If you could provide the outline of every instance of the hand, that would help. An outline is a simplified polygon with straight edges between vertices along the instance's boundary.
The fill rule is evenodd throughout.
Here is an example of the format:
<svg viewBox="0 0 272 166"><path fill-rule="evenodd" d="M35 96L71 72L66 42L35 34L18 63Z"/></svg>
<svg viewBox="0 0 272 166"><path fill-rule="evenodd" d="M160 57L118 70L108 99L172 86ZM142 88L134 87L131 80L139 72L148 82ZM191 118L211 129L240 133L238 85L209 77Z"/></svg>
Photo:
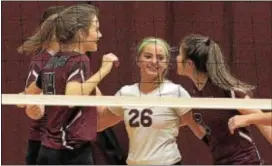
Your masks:
<svg viewBox="0 0 272 166"><path fill-rule="evenodd" d="M248 123L247 115L237 115L235 116L231 118L230 118L228 123L229 129L231 134L234 134L234 130L238 128L245 127L251 124Z"/></svg>
<svg viewBox="0 0 272 166"><path fill-rule="evenodd" d="M36 105L27 105L26 110L25 110L28 117L34 120L38 120L42 118L44 115L44 106Z"/></svg>
<svg viewBox="0 0 272 166"><path fill-rule="evenodd" d="M16 105L16 107L21 108L25 108L27 106L25 105Z"/></svg>
<svg viewBox="0 0 272 166"><path fill-rule="evenodd" d="M15 105L19 108L25 108L27 106L22 104L20 105ZM21 93L18 94L20 95L25 95L25 92L21 92Z"/></svg>
<svg viewBox="0 0 272 166"><path fill-rule="evenodd" d="M110 72L113 66L113 63L118 64L118 58L115 54L111 53L107 53L109 54L106 54L103 56L101 68L102 69L108 73Z"/></svg>

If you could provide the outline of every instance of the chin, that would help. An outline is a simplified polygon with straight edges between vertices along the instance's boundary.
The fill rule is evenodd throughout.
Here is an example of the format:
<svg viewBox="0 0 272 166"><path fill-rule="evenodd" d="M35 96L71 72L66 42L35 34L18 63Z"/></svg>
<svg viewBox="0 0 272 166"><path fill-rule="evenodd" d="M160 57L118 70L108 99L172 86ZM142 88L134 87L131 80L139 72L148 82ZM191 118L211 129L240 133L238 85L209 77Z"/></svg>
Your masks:
<svg viewBox="0 0 272 166"><path fill-rule="evenodd" d="M146 75L151 79L157 78L159 75L158 73L147 72Z"/></svg>
<svg viewBox="0 0 272 166"><path fill-rule="evenodd" d="M98 44L95 44L93 43L89 45L89 51L90 51L94 52L98 50Z"/></svg>
<svg viewBox="0 0 272 166"><path fill-rule="evenodd" d="M97 51L97 47L93 47L95 48L91 48L87 51L93 52L96 52Z"/></svg>

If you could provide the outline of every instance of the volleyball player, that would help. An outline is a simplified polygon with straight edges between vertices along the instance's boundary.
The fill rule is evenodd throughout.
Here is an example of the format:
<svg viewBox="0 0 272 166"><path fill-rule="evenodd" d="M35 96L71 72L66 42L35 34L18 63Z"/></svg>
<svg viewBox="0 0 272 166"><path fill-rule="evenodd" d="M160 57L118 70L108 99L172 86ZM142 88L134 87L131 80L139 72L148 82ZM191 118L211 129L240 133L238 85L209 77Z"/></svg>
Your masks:
<svg viewBox="0 0 272 166"><path fill-rule="evenodd" d="M229 97L244 98L249 96L250 93L255 87L242 82L230 74L226 68L221 50L217 43L208 37L197 35L189 35L184 38L181 43L179 56L177 58L177 73L180 75L184 75L189 77L195 85L193 89L188 92L194 97L216 97L214 98ZM236 115L251 113L251 110L221 110L195 109L193 115L194 119L205 132L198 135L205 135L201 138L209 147L212 154L214 164L262 164L259 153L252 138L251 133L248 128L239 128L232 135L229 131L228 126L228 119ZM259 127L266 137L269 137L270 129L260 126Z"/></svg>
<svg viewBox="0 0 272 166"><path fill-rule="evenodd" d="M23 46L19 47L18 52L30 55L32 55L30 64L29 73L26 82L25 91L22 93L34 93L33 90L30 85L35 83L39 73L48 60L59 51L59 47L57 42L53 41L43 43L40 47L41 48L34 47L36 48L30 47L25 47ZM45 116L43 119L43 107L41 112L37 112L40 114L38 115L32 116L34 112L30 112L26 111L26 114L32 119L31 124L29 130L28 145L27 149L26 162L27 165L35 165L37 164L37 160L38 154L41 144L41 138L45 131L44 130ZM41 23L43 23L48 17L61 11L66 7L62 6L52 6L47 9L44 12L41 18Z"/></svg>
<svg viewBox="0 0 272 166"><path fill-rule="evenodd" d="M182 158L176 142L176 138L178 135L180 125L183 118L190 115L189 109L175 109L168 107L136 107L122 106L120 107L111 107L102 109L99 116L100 118L98 122L102 131L106 127L114 125L123 120L125 123L129 138L129 152L127 160L127 164L148 165L168 165L181 164ZM184 88L166 79L168 65L170 58L169 45L162 39L150 37L152 38L145 38L139 45L136 58L137 60L137 65L140 70L140 81L134 84L123 86L116 94L116 96L155 96L182 97L189 98L190 96Z"/></svg>
<svg viewBox="0 0 272 166"><path fill-rule="evenodd" d="M99 30L98 12L95 6L83 4L69 7L57 15L52 16L47 19L52 21L46 21L40 28L35 35L31 36L32 41L40 37L43 39L54 34L60 45L61 51L49 60L43 69L36 82L38 87L42 88L44 94L80 95L90 95L94 90L97 85L111 70L114 61L118 60L114 54L107 54L103 56L103 62L99 71L92 76L90 72L90 63L88 58L85 54L86 51L96 51L99 39L102 36ZM92 148L91 143L96 137L96 118L97 120L96 112L90 107L70 107L46 106L45 109L47 116L46 134L43 138L37 164L93 164Z"/></svg>

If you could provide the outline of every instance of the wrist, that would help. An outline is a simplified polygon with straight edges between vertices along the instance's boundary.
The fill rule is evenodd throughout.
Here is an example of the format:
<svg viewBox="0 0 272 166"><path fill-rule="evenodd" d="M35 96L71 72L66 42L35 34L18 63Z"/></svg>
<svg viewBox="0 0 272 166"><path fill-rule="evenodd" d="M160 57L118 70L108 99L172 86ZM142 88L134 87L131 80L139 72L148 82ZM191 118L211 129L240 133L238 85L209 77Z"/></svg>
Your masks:
<svg viewBox="0 0 272 166"><path fill-rule="evenodd" d="M253 123L252 120L253 119L255 115L254 114L250 114L249 114L247 119L246 117L246 122L247 126L252 124Z"/></svg>
<svg viewBox="0 0 272 166"><path fill-rule="evenodd" d="M110 71L110 70L109 66L102 66L99 71L98 71L100 75L102 78L107 75Z"/></svg>

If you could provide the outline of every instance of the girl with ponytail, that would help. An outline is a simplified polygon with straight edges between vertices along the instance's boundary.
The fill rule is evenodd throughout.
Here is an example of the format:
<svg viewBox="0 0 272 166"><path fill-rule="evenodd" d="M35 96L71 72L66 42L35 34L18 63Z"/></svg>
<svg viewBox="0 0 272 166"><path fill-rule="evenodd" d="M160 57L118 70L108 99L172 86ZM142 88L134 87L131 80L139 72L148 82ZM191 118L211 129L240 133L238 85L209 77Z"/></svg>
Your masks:
<svg viewBox="0 0 272 166"><path fill-rule="evenodd" d="M177 73L180 75L188 76L192 81L194 85L193 89L189 90L190 95L194 97L207 97L224 98L228 97L245 98L249 98L251 92L255 87L241 81L230 73L224 61L224 57L218 44L210 38L200 35L193 34L185 37L181 42L180 47L179 54L177 57ZM228 122L231 117L241 114L247 114L261 112L261 110L210 110L198 109L193 111L193 120L198 123L198 127L204 132L197 134L202 135L202 139L209 147L213 157L214 164L225 164L227 165L232 164L236 165L245 164L261 164L260 156L258 151L252 138L251 133L247 127L240 128L231 133L228 127ZM256 125L268 140L272 141L271 134L271 127Z"/></svg>

